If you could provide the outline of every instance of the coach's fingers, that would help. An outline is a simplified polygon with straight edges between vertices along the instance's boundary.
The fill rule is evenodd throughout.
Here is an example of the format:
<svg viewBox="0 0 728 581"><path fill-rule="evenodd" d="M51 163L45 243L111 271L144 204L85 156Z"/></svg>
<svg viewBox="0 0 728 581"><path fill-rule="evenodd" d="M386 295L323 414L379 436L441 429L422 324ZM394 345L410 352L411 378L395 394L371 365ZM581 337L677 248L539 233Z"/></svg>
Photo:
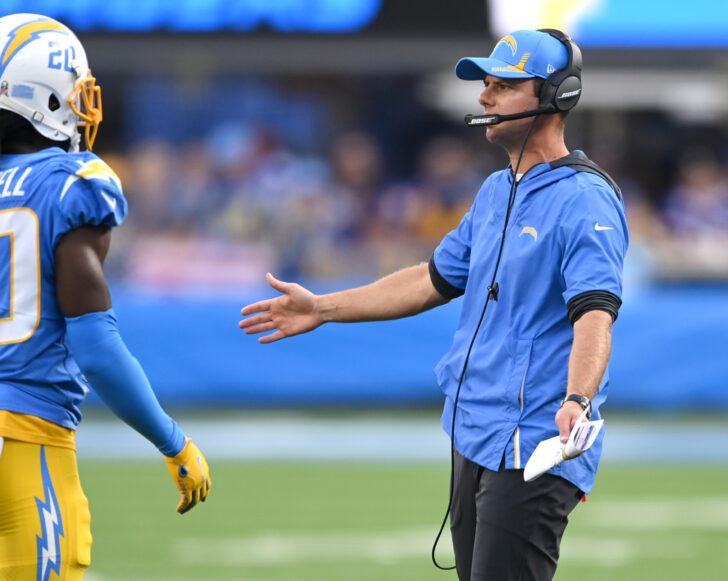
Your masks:
<svg viewBox="0 0 728 581"><path fill-rule="evenodd" d="M556 425L559 429L559 437L561 443L567 443L571 430L571 425L567 422L562 422Z"/></svg>
<svg viewBox="0 0 728 581"><path fill-rule="evenodd" d="M295 283L288 283L275 278L269 271L266 275L266 279L271 287L280 292L285 294L289 293L294 284Z"/></svg>
<svg viewBox="0 0 728 581"><path fill-rule="evenodd" d="M261 344L268 344L277 341L286 337L285 333L279 330L274 333L260 337L257 341Z"/></svg>
<svg viewBox="0 0 728 581"><path fill-rule="evenodd" d="M241 311L241 315L245 316L248 315L260 312L269 311L271 304L277 299L269 299L261 301L245 306Z"/></svg>
<svg viewBox="0 0 728 581"><path fill-rule="evenodd" d="M574 402L566 402L558 411L555 418L555 423L559 431L560 443L566 443L581 410L579 404ZM573 407L579 408L579 412L576 411Z"/></svg>
<svg viewBox="0 0 728 581"><path fill-rule="evenodd" d="M251 316L247 318L242 320L238 322L239 327L243 329L267 322L271 320L271 315L269 311L266 311L259 314Z"/></svg>
<svg viewBox="0 0 728 581"><path fill-rule="evenodd" d="M269 331L279 328L274 322L265 322L245 329L245 334L255 334Z"/></svg>
<svg viewBox="0 0 728 581"><path fill-rule="evenodd" d="M556 414L555 422L559 430L560 441L563 443L567 442L577 422L588 421L586 417L586 411L582 409L579 403L572 401L566 401Z"/></svg>

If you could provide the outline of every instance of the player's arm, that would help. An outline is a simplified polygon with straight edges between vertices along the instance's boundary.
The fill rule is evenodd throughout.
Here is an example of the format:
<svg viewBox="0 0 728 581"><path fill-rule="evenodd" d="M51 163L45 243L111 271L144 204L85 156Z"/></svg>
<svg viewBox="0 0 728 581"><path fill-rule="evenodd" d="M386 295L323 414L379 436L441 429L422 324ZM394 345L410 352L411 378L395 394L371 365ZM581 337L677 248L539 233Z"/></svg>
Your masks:
<svg viewBox="0 0 728 581"><path fill-rule="evenodd" d="M567 385L567 395L576 394L587 397L590 401L595 397L607 366L611 351L611 333L613 322L613 315L604 310L590 310L583 314L574 324L574 337L569 362ZM555 419L562 442L566 441L577 420L583 411L582 405L575 401L566 401L558 411Z"/></svg>
<svg viewBox="0 0 728 581"><path fill-rule="evenodd" d="M316 295L298 284L280 281L269 273L266 277L272 287L283 294L278 297L254 303L243 308L241 314L248 317L239 322L239 326L248 334L275 331L260 338L258 342L267 343L310 331L327 322L358 322L388 320L411 316L446 303L449 299L442 296L433 284L427 263L423 263L396 272L368 285L323 295Z"/></svg>
<svg viewBox="0 0 728 581"><path fill-rule="evenodd" d="M84 226L66 233L57 244L55 254L57 297L60 308L66 318L67 334L76 361L89 382L108 407L119 417L153 443L166 457L169 469L182 497L177 509L182 514L207 498L210 486L209 468L204 457L194 443L186 437L174 420L165 413L157 400L140 364L129 352L119 334L108 288L103 272L103 264L110 245L111 231L106 227Z"/></svg>

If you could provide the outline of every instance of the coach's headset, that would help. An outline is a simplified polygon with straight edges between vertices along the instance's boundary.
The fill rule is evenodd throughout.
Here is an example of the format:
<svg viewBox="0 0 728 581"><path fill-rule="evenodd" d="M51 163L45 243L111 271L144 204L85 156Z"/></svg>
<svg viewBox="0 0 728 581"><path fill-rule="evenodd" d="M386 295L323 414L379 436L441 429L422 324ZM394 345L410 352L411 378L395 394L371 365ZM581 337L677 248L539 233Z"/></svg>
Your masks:
<svg viewBox="0 0 728 581"><path fill-rule="evenodd" d="M579 48L568 35L558 29L538 29L554 37L566 46L568 53L567 65L553 73L545 79L539 95L539 108L515 114L505 115L492 114L475 116L466 114L465 123L469 126L474 127L494 125L505 121L568 111L576 105L582 93L581 73L582 69L582 55ZM498 300L499 287L497 277L510 216L515 200L518 184L517 176L522 156L534 125L533 121L525 136L517 162L513 172L513 177L498 255L491 282L482 312L469 346L460 376L453 407L451 433L451 471L450 494L446 513L433 545L431 554L432 560L437 568L445 570L455 569L455 566L445 567L439 564L436 557L436 549L451 510L454 485L454 457L455 453L454 438L458 401L471 353L490 300Z"/></svg>
<svg viewBox="0 0 728 581"><path fill-rule="evenodd" d="M582 67L582 56L581 51L568 34L556 29L538 29L539 32L547 33L561 42L567 49L568 56L567 65L563 68L556 71L544 80L539 97L539 108L514 114L502 115L497 114L483 115L465 115L465 124L472 127L478 127L498 124L505 121L568 111L576 105L581 95L582 89L581 77Z"/></svg>
<svg viewBox="0 0 728 581"><path fill-rule="evenodd" d="M540 98L541 106L551 106L557 111L568 111L576 105L581 95L582 89L581 77L582 69L582 57L581 50L573 41L570 36L557 29L539 29L540 32L545 32L560 41L566 46L568 54L567 66L552 73L546 80L542 88Z"/></svg>

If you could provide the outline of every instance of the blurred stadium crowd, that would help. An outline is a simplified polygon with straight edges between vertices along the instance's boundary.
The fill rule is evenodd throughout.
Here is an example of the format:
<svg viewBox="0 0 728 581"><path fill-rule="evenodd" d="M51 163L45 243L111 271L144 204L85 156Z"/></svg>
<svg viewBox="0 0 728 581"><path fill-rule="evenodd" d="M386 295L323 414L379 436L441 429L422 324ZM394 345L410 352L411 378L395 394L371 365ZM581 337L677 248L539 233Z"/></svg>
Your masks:
<svg viewBox="0 0 728 581"><path fill-rule="evenodd" d="M481 132L446 123L435 124L404 144L387 135L388 112L374 125L354 117L338 131L335 123L313 123L304 109L297 117L308 119L307 139L276 126L244 118L219 118L208 126L201 138L183 139L174 129L187 122L176 115L145 135L137 135L124 150L108 148L100 153L120 176L132 209L126 226L116 234L111 273L137 285L167 288L211 287L217 290L260 282L268 269L285 279L373 278L427 259L443 235L456 226L469 207L485 176L507 163L504 153L486 143ZM592 140L576 138L568 146L581 148L613 175L623 189L631 231L628 276L632 281L728 279L728 150L690 145L675 152L669 165L650 169L661 174L661 180L644 179L644 168L630 172L629 154Z"/></svg>

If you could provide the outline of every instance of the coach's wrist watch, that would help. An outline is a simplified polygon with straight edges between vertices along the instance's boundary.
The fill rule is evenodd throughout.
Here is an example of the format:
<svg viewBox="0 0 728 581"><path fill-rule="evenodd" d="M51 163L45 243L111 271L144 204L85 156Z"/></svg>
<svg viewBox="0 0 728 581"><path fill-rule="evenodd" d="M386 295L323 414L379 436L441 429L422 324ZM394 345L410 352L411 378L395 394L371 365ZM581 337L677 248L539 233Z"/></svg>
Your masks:
<svg viewBox="0 0 728 581"><path fill-rule="evenodd" d="M587 397L583 395L579 394L570 394L565 397L561 402L561 407L568 401L573 401L578 403L582 408L582 409L587 411L586 418L590 419L592 412L591 400Z"/></svg>

